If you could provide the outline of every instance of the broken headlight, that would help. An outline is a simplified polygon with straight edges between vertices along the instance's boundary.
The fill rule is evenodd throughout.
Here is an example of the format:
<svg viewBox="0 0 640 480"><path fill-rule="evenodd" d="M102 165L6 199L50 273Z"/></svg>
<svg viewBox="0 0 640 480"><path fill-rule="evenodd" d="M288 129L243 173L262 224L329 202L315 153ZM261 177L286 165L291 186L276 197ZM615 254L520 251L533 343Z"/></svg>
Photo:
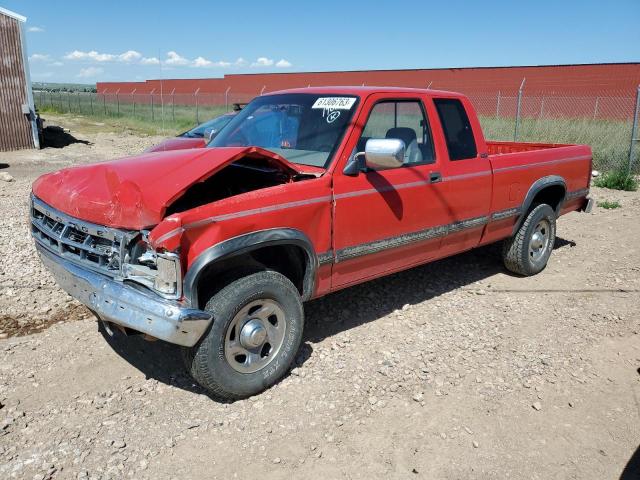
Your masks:
<svg viewBox="0 0 640 480"><path fill-rule="evenodd" d="M133 245L126 257L126 261L123 265L123 274L125 279L139 283L153 290L164 297L171 298L179 298L181 294L181 268L179 255L172 253L159 253L154 250L142 239Z"/></svg>

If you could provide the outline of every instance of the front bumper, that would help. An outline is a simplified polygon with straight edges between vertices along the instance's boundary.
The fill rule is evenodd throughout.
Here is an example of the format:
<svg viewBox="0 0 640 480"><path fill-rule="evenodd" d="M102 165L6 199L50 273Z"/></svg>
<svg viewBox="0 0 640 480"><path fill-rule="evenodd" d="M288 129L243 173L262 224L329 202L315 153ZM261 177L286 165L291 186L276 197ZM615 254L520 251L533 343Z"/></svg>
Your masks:
<svg viewBox="0 0 640 480"><path fill-rule="evenodd" d="M184 307L177 302L167 300L151 293L147 293L131 286L81 267L52 253L45 248L36 243L37 249L44 264L53 275L60 286L70 295L88 307L102 320L138 331L168 342L184 346L193 346L202 336L212 320L211 314L202 310Z"/></svg>

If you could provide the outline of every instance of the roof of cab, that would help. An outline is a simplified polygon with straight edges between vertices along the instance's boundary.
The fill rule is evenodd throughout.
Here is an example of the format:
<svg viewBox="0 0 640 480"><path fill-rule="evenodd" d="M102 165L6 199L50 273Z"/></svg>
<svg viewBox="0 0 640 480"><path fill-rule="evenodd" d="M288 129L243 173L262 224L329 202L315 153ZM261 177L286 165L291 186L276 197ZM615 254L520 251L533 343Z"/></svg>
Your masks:
<svg viewBox="0 0 640 480"><path fill-rule="evenodd" d="M265 95L273 94L296 93L323 94L337 94L348 95L367 96L376 93L409 93L433 96L456 97L462 97L463 95L459 93L439 90L402 87L376 86L333 86L311 87L305 87L281 90L266 93Z"/></svg>

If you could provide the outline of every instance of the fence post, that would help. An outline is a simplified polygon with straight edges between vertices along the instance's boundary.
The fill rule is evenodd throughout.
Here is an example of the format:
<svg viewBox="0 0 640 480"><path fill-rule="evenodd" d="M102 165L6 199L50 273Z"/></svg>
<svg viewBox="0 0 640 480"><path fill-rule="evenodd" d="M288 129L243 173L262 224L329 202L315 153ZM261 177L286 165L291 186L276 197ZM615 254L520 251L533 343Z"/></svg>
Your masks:
<svg viewBox="0 0 640 480"><path fill-rule="evenodd" d="M636 99L634 111L633 125L632 127L630 147L628 165L627 170L627 174L631 174L633 163L633 157L635 142L640 140L637 136L638 132L638 118L640 114L640 85L638 85L636 92Z"/></svg>
<svg viewBox="0 0 640 480"><path fill-rule="evenodd" d="M198 95L200 88L199 88L195 91L194 95L195 99L195 114L196 124L199 124L199 112Z"/></svg>
<svg viewBox="0 0 640 480"><path fill-rule="evenodd" d="M593 120L595 120L598 113L599 101L599 97L596 97L595 103L593 116Z"/></svg>
<svg viewBox="0 0 640 480"><path fill-rule="evenodd" d="M67 98L68 96L68 105L69 113L71 113L71 91L66 92L68 93Z"/></svg>
<svg viewBox="0 0 640 480"><path fill-rule="evenodd" d="M155 90L154 88L150 93L150 97L151 109L152 122L156 121L155 120L154 107L154 101L153 94Z"/></svg>
<svg viewBox="0 0 640 480"><path fill-rule="evenodd" d="M228 94L231 88L232 87L228 87L226 91L225 92L225 110L228 111Z"/></svg>
<svg viewBox="0 0 640 480"><path fill-rule="evenodd" d="M175 121L175 89L174 87L171 94L172 98L172 120Z"/></svg>
<svg viewBox="0 0 640 480"><path fill-rule="evenodd" d="M266 85L263 85L263 86L260 92L260 96L262 96L265 89L266 89Z"/></svg>
<svg viewBox="0 0 640 480"><path fill-rule="evenodd" d="M78 92L78 105L79 113L82 113L81 102L81 94L82 93Z"/></svg>
<svg viewBox="0 0 640 480"><path fill-rule="evenodd" d="M500 104L501 98L501 94L499 90L497 93L496 116L496 120L497 119L499 118Z"/></svg>
<svg viewBox="0 0 640 480"><path fill-rule="evenodd" d="M116 92L117 111L117 116L121 115L120 114L119 94L120 89L119 88Z"/></svg>
<svg viewBox="0 0 640 480"><path fill-rule="evenodd" d="M519 132L519 128L521 111L521 103L523 90L526 78L523 78L521 85L518 92L517 103L516 115L515 126L514 137L514 141L517 141Z"/></svg>
<svg viewBox="0 0 640 480"><path fill-rule="evenodd" d="M92 116L94 114L93 105L93 93L91 92L89 93L90 103L90 112Z"/></svg>

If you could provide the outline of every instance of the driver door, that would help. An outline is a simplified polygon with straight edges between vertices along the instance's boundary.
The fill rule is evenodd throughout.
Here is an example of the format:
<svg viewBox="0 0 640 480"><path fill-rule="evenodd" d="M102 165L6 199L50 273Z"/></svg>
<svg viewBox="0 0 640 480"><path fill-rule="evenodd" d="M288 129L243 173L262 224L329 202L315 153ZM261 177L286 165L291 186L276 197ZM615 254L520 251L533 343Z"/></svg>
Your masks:
<svg viewBox="0 0 640 480"><path fill-rule="evenodd" d="M422 98L405 93L391 99L378 95L370 96L362 111L367 118L359 118L347 147L351 155L363 151L368 138L400 138L407 146L404 164L400 167L384 170L371 170L352 175L345 174L340 166L334 174L334 221L333 244L335 259L332 277L332 289L345 287L378 276L425 262L437 255L441 239L438 227L446 223L447 215L439 172L441 159L436 157L429 121Z"/></svg>

